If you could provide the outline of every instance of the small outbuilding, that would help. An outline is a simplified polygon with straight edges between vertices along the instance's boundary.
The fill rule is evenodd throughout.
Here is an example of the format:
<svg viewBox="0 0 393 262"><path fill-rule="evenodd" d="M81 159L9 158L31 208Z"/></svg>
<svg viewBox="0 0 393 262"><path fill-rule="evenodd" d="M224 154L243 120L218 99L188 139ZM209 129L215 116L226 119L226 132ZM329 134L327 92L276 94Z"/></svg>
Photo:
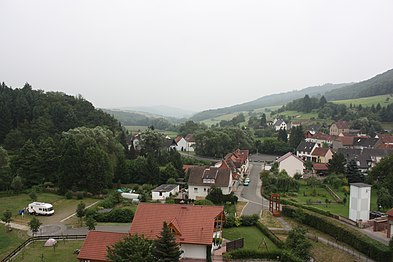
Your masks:
<svg viewBox="0 0 393 262"><path fill-rule="evenodd" d="M175 195L179 193L179 185L173 184L163 184L152 190L152 200L164 200L169 197Z"/></svg>
<svg viewBox="0 0 393 262"><path fill-rule="evenodd" d="M350 191L349 214L349 219L350 219L356 222L360 220L364 222L369 220L370 210L371 189L371 185L363 183L350 183Z"/></svg>

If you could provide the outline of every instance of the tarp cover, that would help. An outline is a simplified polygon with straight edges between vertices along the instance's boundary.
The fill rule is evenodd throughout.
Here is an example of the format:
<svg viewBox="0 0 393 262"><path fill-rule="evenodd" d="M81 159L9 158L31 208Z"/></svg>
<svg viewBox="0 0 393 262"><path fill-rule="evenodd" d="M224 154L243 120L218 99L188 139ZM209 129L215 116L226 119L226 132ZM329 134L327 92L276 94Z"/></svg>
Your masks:
<svg viewBox="0 0 393 262"><path fill-rule="evenodd" d="M57 242L58 241L52 238L49 238L45 243L44 245L45 247L49 247L54 246Z"/></svg>

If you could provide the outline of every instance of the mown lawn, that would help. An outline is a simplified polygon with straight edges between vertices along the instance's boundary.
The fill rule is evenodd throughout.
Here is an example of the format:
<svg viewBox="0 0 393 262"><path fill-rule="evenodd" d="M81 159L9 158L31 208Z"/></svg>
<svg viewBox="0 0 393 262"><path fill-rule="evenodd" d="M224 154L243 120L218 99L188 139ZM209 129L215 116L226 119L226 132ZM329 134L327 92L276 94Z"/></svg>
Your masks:
<svg viewBox="0 0 393 262"><path fill-rule="evenodd" d="M261 250L266 250L266 247L264 243L266 243L268 250L278 249L277 246L273 244L270 240L255 227L234 227L232 228L224 228L223 235L224 238L230 240L235 240L240 238L244 238L244 248L252 249L256 250L260 249Z"/></svg>
<svg viewBox="0 0 393 262"><path fill-rule="evenodd" d="M0 259L2 259L16 248L28 238L26 232L21 231L14 229L11 231L6 231L6 227L2 224L0 224Z"/></svg>
<svg viewBox="0 0 393 262"><path fill-rule="evenodd" d="M37 201L42 202L50 203L54 206L55 214L51 216L38 216L39 220L43 223L50 224L57 223L61 220L65 218L75 212L78 204L82 201L87 205L91 204L98 200L90 198L85 198L81 200L73 199L67 199L63 196L51 193L37 193ZM13 221L17 223L26 224L31 218L27 213L23 217L18 214L18 211L23 209L28 206L29 203L33 202L27 194L17 194L19 195L4 196L0 197L0 215L7 209L11 211L13 215Z"/></svg>
<svg viewBox="0 0 393 262"><path fill-rule="evenodd" d="M31 244L27 247L13 260L14 262L21 261L25 262L48 261L77 261L77 254L73 254L74 250L82 248L83 241L75 240L69 240L65 241L59 240L55 249L52 247L44 247L44 241L38 241L33 244Z"/></svg>
<svg viewBox="0 0 393 262"><path fill-rule="evenodd" d="M33 202L30 198L28 194L26 194L22 193L22 194L15 195L5 196L0 197L0 212L2 215L4 211L8 209L12 212L13 216L17 216L18 215L18 211L23 209L27 207L29 203ZM50 193L37 193L37 201L42 202L52 203L52 204L59 200L64 199L64 196L59 195Z"/></svg>

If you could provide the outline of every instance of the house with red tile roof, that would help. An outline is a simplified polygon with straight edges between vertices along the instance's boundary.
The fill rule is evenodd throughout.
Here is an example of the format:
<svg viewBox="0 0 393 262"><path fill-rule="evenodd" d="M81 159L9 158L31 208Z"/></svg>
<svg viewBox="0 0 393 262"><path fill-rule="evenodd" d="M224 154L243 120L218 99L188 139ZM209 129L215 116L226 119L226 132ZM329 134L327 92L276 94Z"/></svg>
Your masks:
<svg viewBox="0 0 393 262"><path fill-rule="evenodd" d="M80 262L104 262L108 261L106 257L107 253L107 247L111 246L122 239L129 234L125 233L106 232L98 231L89 231L81 249L77 257Z"/></svg>
<svg viewBox="0 0 393 262"><path fill-rule="evenodd" d="M132 234L144 235L147 239L157 239L161 232L164 220L167 223L171 231L175 233L176 242L180 244L180 246L183 251L182 258L186 260L191 259L199 259L202 261L206 261L208 253L213 251L213 238L222 238L222 230L224 219L224 210L223 206L198 206L171 204L142 203L138 205L129 233Z"/></svg>
<svg viewBox="0 0 393 262"><path fill-rule="evenodd" d="M331 158L332 160L333 153L331 149L330 148L325 148L319 147L315 148L311 153L311 154L313 162L318 163L328 163Z"/></svg>
<svg viewBox="0 0 393 262"><path fill-rule="evenodd" d="M340 121L335 122L330 126L329 133L332 136L337 136L341 134L344 134L349 133L349 127L350 127L348 122L343 120L338 120Z"/></svg>
<svg viewBox="0 0 393 262"><path fill-rule="evenodd" d="M304 164L303 160L299 157L295 155L290 152L287 153L276 160L278 162L279 166L279 171L285 170L290 177L294 177L295 174L299 174L302 175L304 170Z"/></svg>
<svg viewBox="0 0 393 262"><path fill-rule="evenodd" d="M225 160L220 161L214 166L207 167L197 166L190 167L188 170L188 189L189 199L195 200L200 199L204 199L207 195L212 187L221 188L223 194L230 194L232 191L234 183L233 179L232 170Z"/></svg>

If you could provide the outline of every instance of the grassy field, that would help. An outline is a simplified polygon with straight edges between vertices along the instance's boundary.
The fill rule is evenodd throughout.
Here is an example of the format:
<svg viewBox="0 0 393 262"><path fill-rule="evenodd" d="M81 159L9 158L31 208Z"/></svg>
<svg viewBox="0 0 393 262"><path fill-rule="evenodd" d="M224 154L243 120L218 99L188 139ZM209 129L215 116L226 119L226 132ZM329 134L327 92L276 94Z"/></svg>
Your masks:
<svg viewBox="0 0 393 262"><path fill-rule="evenodd" d="M266 248L264 242L266 242L267 248L270 250L277 249L277 246L276 246L263 234L255 227L235 227L231 228L224 228L223 235L224 238L229 240L233 240L241 238L244 238L245 244L244 242L244 247L250 249L256 249L265 250Z"/></svg>
<svg viewBox="0 0 393 262"><path fill-rule="evenodd" d="M81 200L73 199L67 199L63 196L55 194L49 193L37 193L37 201L50 203L54 206L55 214L51 216L40 216L39 219L42 223L47 224L57 223L61 220L65 218L75 212L77 206L82 200L86 205L86 206L91 204L98 200L90 198L85 198ZM31 217L27 214L23 217L18 215L18 211L25 208L28 204L32 202L28 194L19 194L10 196L0 197L0 215L7 209L11 211L13 215L13 221L22 224L26 224L30 221Z"/></svg>
<svg viewBox="0 0 393 262"><path fill-rule="evenodd" d="M350 104L355 105L360 105L360 104L364 107L368 107L373 105L377 105L379 102L381 106L385 106L393 102L393 97L392 97L389 95L381 95L379 96L375 96L362 98L345 100L330 101L336 104L344 104L348 106L348 108ZM388 101L385 100L388 99Z"/></svg>
<svg viewBox="0 0 393 262"><path fill-rule="evenodd" d="M0 224L0 259L4 258L7 255L16 248L24 241L28 238L26 232L21 231L13 229L12 231L6 231L6 227L2 224Z"/></svg>
<svg viewBox="0 0 393 262"><path fill-rule="evenodd" d="M31 244L22 251L13 261L16 262L21 261L25 262L48 261L76 261L77 254L73 254L73 250L82 248L83 241L75 240L63 241L59 240L57 244L56 248L50 247L43 247L44 241L38 241L33 244Z"/></svg>
<svg viewBox="0 0 393 262"><path fill-rule="evenodd" d="M386 130L393 130L393 122L381 122L382 127Z"/></svg>
<svg viewBox="0 0 393 262"><path fill-rule="evenodd" d="M290 117L294 120L292 121L302 121L309 120L313 118L313 119L317 119L318 118L318 114L317 112L305 113L300 112L296 111L285 111L278 114L286 117Z"/></svg>
<svg viewBox="0 0 393 262"><path fill-rule="evenodd" d="M313 202L320 201L320 204L313 204L312 206L319 209L331 212L333 214L339 215L345 217L349 218L349 196L347 197L347 201L345 205L335 202L332 196L327 192L325 188L319 187L315 187L316 194L314 197L312 194L314 189L310 187L305 185L301 185L299 192L297 196L282 196L282 198L288 199L296 202L302 204L307 205L307 201L310 200ZM377 204L377 191L373 189L371 193L370 210L372 211L378 209ZM337 190L336 193L342 200L344 197L344 192ZM325 203L325 198L331 201L330 205Z"/></svg>

